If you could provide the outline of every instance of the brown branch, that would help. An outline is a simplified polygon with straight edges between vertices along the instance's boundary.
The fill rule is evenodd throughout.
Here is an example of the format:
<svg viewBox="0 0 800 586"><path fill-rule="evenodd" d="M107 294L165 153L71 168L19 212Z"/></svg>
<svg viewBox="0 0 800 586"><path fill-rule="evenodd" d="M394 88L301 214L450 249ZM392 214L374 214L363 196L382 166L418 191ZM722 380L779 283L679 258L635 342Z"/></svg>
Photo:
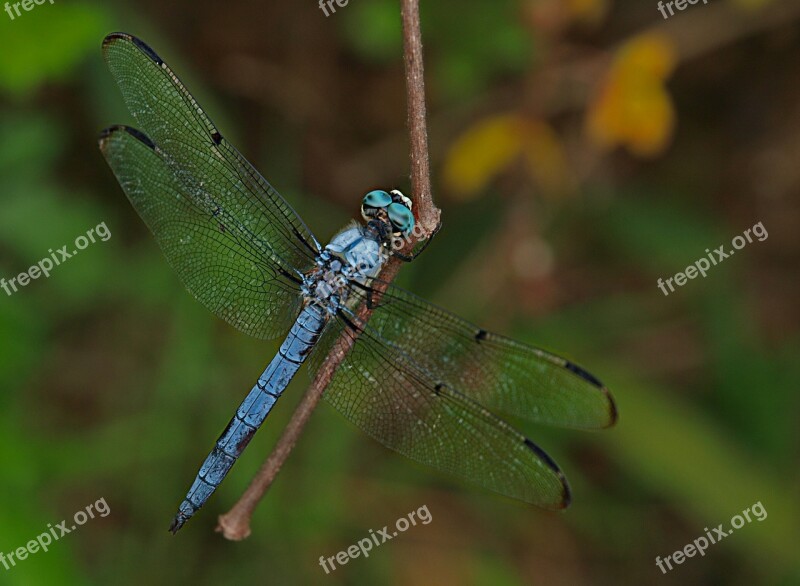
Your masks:
<svg viewBox="0 0 800 586"><path fill-rule="evenodd" d="M424 237L431 235L439 223L440 211L435 206L432 199L427 134L424 78L421 35L419 19L418 0L402 0L402 11L410 145L410 173L416 214ZM240 499L229 512L219 517L217 531L229 540L243 540L251 534L250 520L254 510L272 483L295 444L338 367L355 343L355 336L342 334L337 340L302 399L274 449ZM400 261L392 257L380 274L381 282L388 283L394 279L400 267ZM357 323L365 323L373 310L362 304L357 313Z"/></svg>
<svg viewBox="0 0 800 586"><path fill-rule="evenodd" d="M430 171L424 77L424 71L418 0L402 0L401 6L404 38L404 55L406 79L409 138L410 144L410 173L412 189L417 207L417 217L425 235L430 236L439 225L440 211L433 205Z"/></svg>

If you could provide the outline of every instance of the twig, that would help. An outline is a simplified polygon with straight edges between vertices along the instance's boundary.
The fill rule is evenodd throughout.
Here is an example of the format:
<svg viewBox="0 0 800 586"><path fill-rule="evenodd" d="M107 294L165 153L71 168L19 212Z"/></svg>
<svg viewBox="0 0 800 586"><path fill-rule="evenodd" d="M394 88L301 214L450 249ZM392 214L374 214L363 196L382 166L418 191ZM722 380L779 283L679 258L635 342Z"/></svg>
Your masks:
<svg viewBox="0 0 800 586"><path fill-rule="evenodd" d="M424 69L418 0L402 0L401 6L404 40L404 59L405 63L410 153L410 173L412 189L417 207L418 220L426 236L432 235L439 223L440 211L433 205L430 171L424 77Z"/></svg>
<svg viewBox="0 0 800 586"><path fill-rule="evenodd" d="M440 212L432 202L426 121L425 93L421 35L417 0L402 0L402 12L410 146L410 174L417 218L424 237L430 236L438 225ZM274 449L240 499L229 512L219 517L217 531L229 540L243 540L251 534L250 521L253 512L275 478L292 449L338 367L355 343L356 337L342 334L337 340L302 399ZM386 265L380 275L380 280L387 283L394 279L400 267L400 261L393 257ZM372 309L363 304L358 311L359 324L369 319Z"/></svg>

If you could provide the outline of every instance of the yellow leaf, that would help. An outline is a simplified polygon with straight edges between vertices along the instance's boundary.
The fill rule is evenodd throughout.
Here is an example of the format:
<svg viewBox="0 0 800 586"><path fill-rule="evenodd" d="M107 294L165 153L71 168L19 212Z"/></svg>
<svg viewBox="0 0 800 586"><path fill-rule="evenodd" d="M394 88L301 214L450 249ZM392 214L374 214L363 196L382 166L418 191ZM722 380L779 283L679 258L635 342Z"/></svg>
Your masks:
<svg viewBox="0 0 800 586"><path fill-rule="evenodd" d="M568 189L569 183L568 167L565 154L559 137L550 126L537 120L528 120L525 124L525 153L533 176L542 188L545 193L560 193Z"/></svg>
<svg viewBox="0 0 800 586"><path fill-rule="evenodd" d="M662 152L669 143L675 124L675 115L673 103L666 87L666 83L676 64L675 50L670 40L660 35L653 34L636 38L620 48L587 113L587 127L591 139L602 148L611 148L620 145L639 156L653 156Z"/></svg>
<svg viewBox="0 0 800 586"><path fill-rule="evenodd" d="M510 165L522 153L524 128L521 119L515 114L504 114L490 117L477 123L456 140L446 157L444 168L444 182L452 192L463 197L469 197L485 188L496 176Z"/></svg>

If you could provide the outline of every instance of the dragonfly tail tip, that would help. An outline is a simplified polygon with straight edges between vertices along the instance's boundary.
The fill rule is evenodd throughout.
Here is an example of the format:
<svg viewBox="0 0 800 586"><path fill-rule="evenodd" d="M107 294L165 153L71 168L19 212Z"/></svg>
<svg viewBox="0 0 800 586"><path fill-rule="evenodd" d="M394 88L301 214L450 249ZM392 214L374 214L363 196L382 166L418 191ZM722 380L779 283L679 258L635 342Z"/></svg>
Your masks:
<svg viewBox="0 0 800 586"><path fill-rule="evenodd" d="M174 535L182 528L185 523L187 519L182 513L178 513L173 520L168 530Z"/></svg>

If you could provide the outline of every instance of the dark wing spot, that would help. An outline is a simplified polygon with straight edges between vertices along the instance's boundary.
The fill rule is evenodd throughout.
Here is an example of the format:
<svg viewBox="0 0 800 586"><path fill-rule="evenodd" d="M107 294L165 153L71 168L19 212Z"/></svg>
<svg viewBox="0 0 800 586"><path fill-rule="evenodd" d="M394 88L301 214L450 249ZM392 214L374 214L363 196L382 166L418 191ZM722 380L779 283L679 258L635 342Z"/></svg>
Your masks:
<svg viewBox="0 0 800 586"><path fill-rule="evenodd" d="M488 333L486 330L480 329L475 336L475 341L480 342L486 339L488 335Z"/></svg>
<svg viewBox="0 0 800 586"><path fill-rule="evenodd" d="M616 404L612 395L601 381L585 370L577 365L569 361L565 361L564 367L588 382L596 386L599 390L605 394L609 404L609 421L605 427L609 427L614 425L618 419L618 412Z"/></svg>
<svg viewBox="0 0 800 586"><path fill-rule="evenodd" d="M434 391L437 396L441 395L441 391L444 387L445 386L441 383L437 383L434 388Z"/></svg>
<svg viewBox="0 0 800 586"><path fill-rule="evenodd" d="M212 140L215 145L219 145L222 139L222 137L220 133L216 131L214 131L211 136Z"/></svg>
<svg viewBox="0 0 800 586"><path fill-rule="evenodd" d="M102 146L106 140L112 136L115 132L124 131L124 126L119 125L115 125L106 128L101 131L98 137L99 144Z"/></svg>
<svg viewBox="0 0 800 586"><path fill-rule="evenodd" d="M106 141L113 135L119 132L125 132L130 135L149 148L155 150L155 145L151 139L141 131L131 127L123 125L115 125L102 130L99 136L99 141L101 149Z"/></svg>
<svg viewBox="0 0 800 586"><path fill-rule="evenodd" d="M529 439L525 437L524 441L525 445L534 452L554 471L561 474L561 470L548 454L538 446Z"/></svg>
<svg viewBox="0 0 800 586"><path fill-rule="evenodd" d="M547 465L555 472L561 481L563 489L561 508L567 508L571 502L571 490L565 476L553 459L543 450L529 439L525 437L524 441L525 445L530 449Z"/></svg>
<svg viewBox="0 0 800 586"><path fill-rule="evenodd" d="M103 48L106 48L116 41L121 40L133 43L133 44L159 66L163 65L163 60L156 54L154 50L145 43L136 37L127 33L115 32L106 36L103 42Z"/></svg>
<svg viewBox="0 0 800 586"><path fill-rule="evenodd" d="M159 66L164 63L162 59L156 54L154 50L145 43L139 39L133 36L130 36L131 41L144 53L153 61Z"/></svg>
<svg viewBox="0 0 800 586"><path fill-rule="evenodd" d="M593 384L599 388L603 388L604 384L591 374L582 368L575 364L569 361L565 361L565 368L579 376L585 380Z"/></svg>
<svg viewBox="0 0 800 586"><path fill-rule="evenodd" d="M135 138L144 144L151 149L155 149L155 145L149 137L142 132L134 128L125 126L124 129L127 133Z"/></svg>
<svg viewBox="0 0 800 586"><path fill-rule="evenodd" d="M117 40L123 40L130 41L133 37L127 33L119 32L115 32L107 35L103 40L102 45L104 48L112 43Z"/></svg>

